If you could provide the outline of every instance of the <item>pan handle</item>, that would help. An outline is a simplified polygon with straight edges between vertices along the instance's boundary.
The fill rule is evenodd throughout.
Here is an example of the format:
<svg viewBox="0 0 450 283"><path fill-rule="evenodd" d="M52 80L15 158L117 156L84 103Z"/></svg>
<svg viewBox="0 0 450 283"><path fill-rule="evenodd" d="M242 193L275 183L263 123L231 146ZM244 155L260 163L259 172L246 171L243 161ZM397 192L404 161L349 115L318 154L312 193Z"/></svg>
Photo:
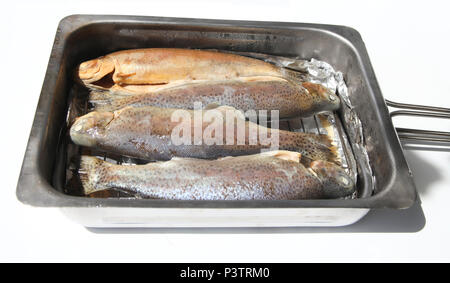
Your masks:
<svg viewBox="0 0 450 283"><path fill-rule="evenodd" d="M399 103L387 100L385 99L387 106L403 110L396 110L390 113L391 119L396 116L409 116L424 117L435 118L450 119L450 108L435 107L410 104ZM450 148L450 132L436 131L422 130L406 128L396 128L398 136L402 142L426 144L437 144L445 146L446 144Z"/></svg>

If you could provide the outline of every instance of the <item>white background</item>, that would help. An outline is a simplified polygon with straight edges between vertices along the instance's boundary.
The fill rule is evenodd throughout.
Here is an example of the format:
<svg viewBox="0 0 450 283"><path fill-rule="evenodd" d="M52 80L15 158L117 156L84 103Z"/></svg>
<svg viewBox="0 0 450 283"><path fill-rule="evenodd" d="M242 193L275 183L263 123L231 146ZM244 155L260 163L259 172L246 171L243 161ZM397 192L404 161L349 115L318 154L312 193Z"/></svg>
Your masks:
<svg viewBox="0 0 450 283"><path fill-rule="evenodd" d="M1 153L0 238L0 261L241 261L431 261L450 261L450 175L450 152L404 151L414 175L422 201L423 217L420 208L402 212L388 211L375 212L356 225L339 229L251 229L181 230L124 231L120 233L90 231L68 220L56 209L31 208L16 201L15 190L21 164L56 30L59 20L65 16L77 13L143 15L248 20L305 22L347 25L356 28L363 36L384 97L397 101L450 107L450 79L449 75L450 55L450 6L448 1L282 1L264 0L256 1L230 0L221 2L204 0L172 1L79 1L69 4L64 1L8 1L2 4L1 31L1 93L3 104L0 113L2 125ZM413 120L395 122L412 127L424 126L433 127L431 120ZM438 129L450 131L449 122L438 122Z"/></svg>

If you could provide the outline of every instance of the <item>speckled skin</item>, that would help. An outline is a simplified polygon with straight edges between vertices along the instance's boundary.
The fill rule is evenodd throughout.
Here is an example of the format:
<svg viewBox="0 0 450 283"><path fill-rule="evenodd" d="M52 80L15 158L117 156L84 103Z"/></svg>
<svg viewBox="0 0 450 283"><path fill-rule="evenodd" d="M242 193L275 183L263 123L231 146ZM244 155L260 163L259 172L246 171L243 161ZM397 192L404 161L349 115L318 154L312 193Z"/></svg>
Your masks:
<svg viewBox="0 0 450 283"><path fill-rule="evenodd" d="M259 138L256 144L250 145L249 138L249 129L251 122L245 122L245 144L239 145L237 141L237 135L235 127L234 142L227 144L225 131L226 118L223 119L223 144L206 145L204 141L202 145L176 145L172 143L171 135L173 130L180 122L171 122L171 116L176 109L147 106L145 107L126 107L113 113L109 112L92 112L78 118L72 126L70 132L71 138L76 144L93 147L127 156L150 160L168 160L174 157L189 157L211 159L227 156L245 155L259 152L265 148L269 148L271 144L265 145L260 143ZM265 128L256 124L252 124L258 131L266 129L270 135L278 131L279 139L279 149L301 152L303 161L306 165L312 160L320 160L335 161L336 155L330 140L326 135L309 134ZM234 108L222 106L215 109L223 113L228 110L234 110ZM194 110L185 110L194 122ZM202 122L202 133L211 123ZM193 137L196 130L192 121L191 136Z"/></svg>
<svg viewBox="0 0 450 283"><path fill-rule="evenodd" d="M142 49L126 50L112 53L102 57L84 62L78 67L78 77L87 87L96 88L95 82L100 80L108 74L112 74L112 81L118 85L168 84L175 81L218 80L232 79L238 77L261 76L282 76L280 69L273 65L260 60L232 54L212 51L170 48L152 48L148 49Z"/></svg>
<svg viewBox="0 0 450 283"><path fill-rule="evenodd" d="M324 187L325 182L310 169L305 168L301 163L263 154L257 154L248 156L231 157L215 160L203 160L187 158L175 158L170 161L128 166L124 165L115 165L94 157L83 156L81 161L80 176L86 194L109 189L114 189L130 192L142 198L149 198L179 200L282 200L305 199L336 198L352 194L354 190L353 183L346 182L346 186L335 187L328 189ZM334 178L330 174L327 178Z"/></svg>
<svg viewBox="0 0 450 283"><path fill-rule="evenodd" d="M194 102L201 102L204 107L212 104L221 105L227 105L244 111L253 110L266 110L269 115L271 110L279 110L279 118L306 117L322 111L333 111L339 108L339 98L324 87L310 83L296 84L286 80L273 77L267 77L263 80L251 81L237 80L196 83L187 84L150 93L130 96L123 98L117 98L117 95L111 94L98 95L92 94L91 99L97 111L114 111L127 106L153 106L186 109L194 109Z"/></svg>

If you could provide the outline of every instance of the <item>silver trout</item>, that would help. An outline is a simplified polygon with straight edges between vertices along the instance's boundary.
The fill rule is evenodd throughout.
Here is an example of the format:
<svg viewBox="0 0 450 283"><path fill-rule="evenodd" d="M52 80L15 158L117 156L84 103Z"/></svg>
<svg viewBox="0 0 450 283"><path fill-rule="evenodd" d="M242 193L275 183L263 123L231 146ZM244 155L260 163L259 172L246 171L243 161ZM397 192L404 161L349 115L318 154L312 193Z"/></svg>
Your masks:
<svg viewBox="0 0 450 283"><path fill-rule="evenodd" d="M353 182L343 169L332 163L321 161L314 161L311 168L307 168L299 162L300 154L287 151L274 151L252 155L233 157L228 157L215 160L209 160L186 158L175 158L169 161L152 162L145 165L116 165L91 156L82 156L79 174L85 194L89 194L110 189L128 192L142 198L178 200L283 200L337 198L350 195L356 190Z"/></svg>
<svg viewBox="0 0 450 283"><path fill-rule="evenodd" d="M296 151L302 154L302 162L308 162L314 160L336 161L336 150L328 136L308 133L293 132L276 129L270 129L249 121L245 121L245 117L232 107L222 106L207 111L197 110L184 110L149 106L143 107L133 107L129 106L114 112L91 112L76 119L70 130L70 135L73 142L79 145L91 147L124 155L149 160L168 160L174 157L187 157L211 159L228 156L246 155L259 152L263 149L273 148Z"/></svg>
<svg viewBox="0 0 450 283"><path fill-rule="evenodd" d="M225 81L215 81L200 83L192 83L164 89L149 93L124 97L119 97L108 92L99 94L93 93L90 100L95 106L95 111L114 111L129 106L153 106L186 109L194 109L194 103L199 102L205 105L227 105L241 110L247 113L247 117L251 117L250 113L259 113L259 110L267 110L268 116L272 110L279 110L279 118L306 117L324 111L333 111L339 109L340 101L337 95L320 85L304 81L301 85L276 77L261 77L257 79L240 79ZM256 110L251 112L247 110Z"/></svg>
<svg viewBox="0 0 450 283"><path fill-rule="evenodd" d="M149 91L148 85L161 85L201 80L225 80L246 77L265 76L286 77L288 71L264 61L228 53L212 51L170 48L151 48L147 49L139 49L118 51L99 58L87 61L79 65L77 72L78 79L86 86L92 89L101 89L126 90L128 85L143 86L143 91ZM133 89L139 92L139 87Z"/></svg>

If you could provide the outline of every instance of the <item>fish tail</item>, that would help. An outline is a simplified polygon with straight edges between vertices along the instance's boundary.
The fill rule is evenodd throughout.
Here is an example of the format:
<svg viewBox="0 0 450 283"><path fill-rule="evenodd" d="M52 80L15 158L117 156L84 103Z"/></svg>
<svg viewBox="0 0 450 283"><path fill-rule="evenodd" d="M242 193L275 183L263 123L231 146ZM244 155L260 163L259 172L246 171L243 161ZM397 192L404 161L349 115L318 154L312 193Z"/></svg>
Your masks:
<svg viewBox="0 0 450 283"><path fill-rule="evenodd" d="M307 76L306 74L299 71L297 71L285 68L282 68L282 73L284 77L288 80L292 82L301 84L301 83L306 81L307 80Z"/></svg>
<svg viewBox="0 0 450 283"><path fill-rule="evenodd" d="M327 157L324 159L330 162L337 163L339 159L338 157L338 153L337 148L332 142L333 142L331 138L327 135L323 134L319 134L321 135L318 135L319 142L322 146L326 148L325 153L326 153L325 157Z"/></svg>
<svg viewBox="0 0 450 283"><path fill-rule="evenodd" d="M320 134L308 134L309 136L307 142L304 146L304 151L302 157L302 163L307 166L309 166L309 163L316 160L322 160L331 162L335 163L339 163L338 153L337 152L337 146L333 145L332 140L328 135Z"/></svg>
<svg viewBox="0 0 450 283"><path fill-rule="evenodd" d="M92 102L94 105L94 111L103 112L113 112L114 110L114 109L110 104L101 102Z"/></svg>
<svg viewBox="0 0 450 283"><path fill-rule="evenodd" d="M100 91L92 91L89 96L89 102L94 106L94 110L97 111L110 111L111 106L110 106L112 101L113 101L112 95L106 92Z"/></svg>
<svg viewBox="0 0 450 283"><path fill-rule="evenodd" d="M100 176L98 172L104 165L104 161L98 158L90 156L85 156L83 155L80 162L79 177L82 184L84 195L88 195L95 192L100 191L107 189L100 186Z"/></svg>
<svg viewBox="0 0 450 283"><path fill-rule="evenodd" d="M89 98L89 102L94 106L94 110L96 111L107 112L112 112L116 110L121 107L117 107L117 101L123 98L127 97L128 96L123 96L119 94L111 94L110 92L102 91L93 91L92 93L91 91Z"/></svg>

